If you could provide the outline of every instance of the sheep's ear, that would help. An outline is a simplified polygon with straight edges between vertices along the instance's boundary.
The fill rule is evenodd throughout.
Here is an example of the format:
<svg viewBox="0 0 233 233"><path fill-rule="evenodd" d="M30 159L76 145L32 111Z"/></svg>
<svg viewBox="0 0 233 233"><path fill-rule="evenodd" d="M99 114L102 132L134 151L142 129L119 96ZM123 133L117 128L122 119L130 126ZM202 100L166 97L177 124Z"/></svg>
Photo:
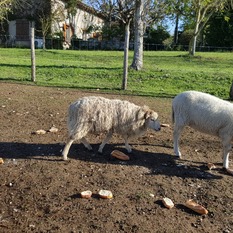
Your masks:
<svg viewBox="0 0 233 233"><path fill-rule="evenodd" d="M144 119L147 119L151 116L152 112L152 111L148 106L144 105L141 109L143 111L144 115L144 117L143 115Z"/></svg>
<svg viewBox="0 0 233 233"><path fill-rule="evenodd" d="M149 110L145 112L144 117L145 119L149 119L147 118L151 117L152 112L153 111Z"/></svg>

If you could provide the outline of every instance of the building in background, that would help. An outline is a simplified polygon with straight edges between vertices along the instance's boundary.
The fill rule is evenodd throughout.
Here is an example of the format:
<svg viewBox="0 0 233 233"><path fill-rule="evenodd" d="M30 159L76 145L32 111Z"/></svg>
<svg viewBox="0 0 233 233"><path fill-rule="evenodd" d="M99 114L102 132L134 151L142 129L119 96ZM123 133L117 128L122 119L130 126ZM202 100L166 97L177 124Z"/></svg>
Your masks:
<svg viewBox="0 0 233 233"><path fill-rule="evenodd" d="M83 40L87 40L91 38L101 39L101 29L105 21L103 16L92 8L77 0L77 7L75 15L69 15L66 6L66 1L56 0L51 0L46 6L46 10L40 9L40 12L45 12L48 14L53 15L52 18L49 32L48 34L50 38L59 38L63 42L70 43L72 38ZM30 9L26 9L23 13L16 14L12 16L13 20L10 20L8 26L8 34L9 34L7 43L12 45L28 47L30 46L30 39L29 30L30 24L27 18L25 12L30 15ZM38 16L40 14L34 14L37 16L32 18L35 22L36 27L35 36L36 36L35 43L36 47L41 48L42 34L42 27L41 22ZM40 5L37 3L41 0L35 1L35 6L33 10ZM44 5L41 3L40 7Z"/></svg>

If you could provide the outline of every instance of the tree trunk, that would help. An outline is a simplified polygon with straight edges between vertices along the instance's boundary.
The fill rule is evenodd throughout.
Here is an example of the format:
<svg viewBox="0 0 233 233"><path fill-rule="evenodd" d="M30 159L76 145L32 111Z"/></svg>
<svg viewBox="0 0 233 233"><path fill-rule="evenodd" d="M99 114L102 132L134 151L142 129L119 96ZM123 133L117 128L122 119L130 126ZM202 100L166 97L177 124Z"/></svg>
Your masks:
<svg viewBox="0 0 233 233"><path fill-rule="evenodd" d="M191 39L189 45L189 55L194 56L195 56L196 50L197 36L196 34L196 36L194 35Z"/></svg>
<svg viewBox="0 0 233 233"><path fill-rule="evenodd" d="M196 18L194 31L193 36L191 39L189 46L189 55L194 56L196 51L197 35L198 37L199 32L199 28L201 21L201 6L199 6L199 8L196 13L197 13Z"/></svg>
<svg viewBox="0 0 233 233"><path fill-rule="evenodd" d="M45 35L43 35L43 50L46 50L46 42Z"/></svg>
<svg viewBox="0 0 233 233"><path fill-rule="evenodd" d="M174 41L173 41L176 46L178 42L178 32L179 20L179 16L177 13L176 18L175 26L174 33Z"/></svg>
<svg viewBox="0 0 233 233"><path fill-rule="evenodd" d="M129 31L130 27L130 19L127 23L126 21L125 28L125 35L124 52L124 57L123 72L122 89L125 90L127 89L127 85L128 71L128 55L129 45L130 29Z"/></svg>
<svg viewBox="0 0 233 233"><path fill-rule="evenodd" d="M134 21L135 29L134 38L135 36L134 43L134 56L133 61L130 67L136 70L141 70L143 67L143 43L144 27L144 23L142 19L142 16L144 8L144 0L137 0L136 3L135 16Z"/></svg>
<svg viewBox="0 0 233 233"><path fill-rule="evenodd" d="M35 82L36 80L36 72L35 57L35 47L34 43L35 37L34 39L35 31L35 25L34 21L30 21L30 34L31 50L31 81Z"/></svg>

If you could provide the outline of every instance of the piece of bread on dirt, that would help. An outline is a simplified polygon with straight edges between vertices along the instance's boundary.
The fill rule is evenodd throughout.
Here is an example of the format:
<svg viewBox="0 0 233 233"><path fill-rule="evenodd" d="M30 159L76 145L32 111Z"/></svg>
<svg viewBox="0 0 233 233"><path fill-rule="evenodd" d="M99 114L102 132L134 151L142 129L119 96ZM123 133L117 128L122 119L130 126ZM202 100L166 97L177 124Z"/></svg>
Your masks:
<svg viewBox="0 0 233 233"><path fill-rule="evenodd" d="M207 166L209 170L215 169L217 167L212 163L207 163Z"/></svg>
<svg viewBox="0 0 233 233"><path fill-rule="evenodd" d="M0 158L0 164L3 164L4 162L3 158Z"/></svg>
<svg viewBox="0 0 233 233"><path fill-rule="evenodd" d="M108 190L100 190L99 193L98 193L101 198L106 199L111 199L113 196L112 192Z"/></svg>
<svg viewBox="0 0 233 233"><path fill-rule="evenodd" d="M162 200L163 203L166 208L170 209L174 207L174 203L173 202L170 198L164 197Z"/></svg>
<svg viewBox="0 0 233 233"><path fill-rule="evenodd" d="M164 124L166 123L159 125L162 127L170 127L170 125L168 124Z"/></svg>
<svg viewBox="0 0 233 233"><path fill-rule="evenodd" d="M111 152L111 155L116 158L122 160L129 160L129 156L128 156L122 152L118 150L115 150Z"/></svg>
<svg viewBox="0 0 233 233"><path fill-rule="evenodd" d="M89 190L85 190L87 191L83 191L80 193L82 198L91 198L92 194L93 193Z"/></svg>
<svg viewBox="0 0 233 233"><path fill-rule="evenodd" d="M191 199L190 198L187 202L186 200L185 206L190 209L191 209L196 212L202 215L204 215L208 214L208 210L199 204L195 202Z"/></svg>

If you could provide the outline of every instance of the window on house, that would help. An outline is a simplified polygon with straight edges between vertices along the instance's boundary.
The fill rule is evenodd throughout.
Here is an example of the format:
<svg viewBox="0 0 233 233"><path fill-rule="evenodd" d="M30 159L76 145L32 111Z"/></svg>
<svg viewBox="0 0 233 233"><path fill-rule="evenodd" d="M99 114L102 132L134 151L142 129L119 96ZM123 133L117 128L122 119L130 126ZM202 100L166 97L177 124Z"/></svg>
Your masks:
<svg viewBox="0 0 233 233"><path fill-rule="evenodd" d="M19 40L29 40L29 22L26 20L22 20L23 19L19 20L16 20L16 39Z"/></svg>

